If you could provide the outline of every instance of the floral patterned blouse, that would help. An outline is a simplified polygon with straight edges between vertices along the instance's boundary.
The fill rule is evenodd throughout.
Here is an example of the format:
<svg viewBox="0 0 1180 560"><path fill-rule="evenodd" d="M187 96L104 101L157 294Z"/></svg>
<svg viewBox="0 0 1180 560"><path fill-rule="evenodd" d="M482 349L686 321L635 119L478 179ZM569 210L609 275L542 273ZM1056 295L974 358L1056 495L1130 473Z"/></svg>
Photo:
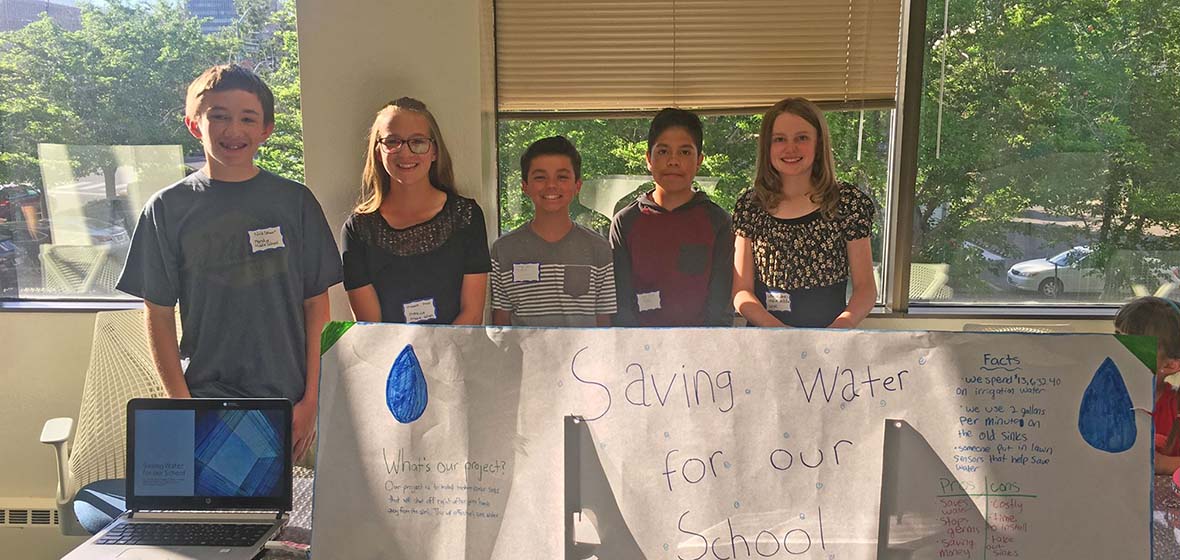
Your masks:
<svg viewBox="0 0 1180 560"><path fill-rule="evenodd" d="M799 218L783 219L772 216L761 206L753 189L748 190L739 196L733 216L734 233L751 240L755 276L755 295L770 312L788 325L800 327L826 327L845 309L847 288L850 273L847 246L848 241L869 237L874 217L874 205L872 199L851 184L840 184L840 195L835 218L830 220L823 217L819 209Z"/></svg>
<svg viewBox="0 0 1180 560"><path fill-rule="evenodd" d="M753 189L748 190L738 197L733 216L733 225L735 233L751 240L757 279L770 286L784 290L829 286L848 279L849 269L847 242L870 236L874 213L874 202L855 186L842 183L836 218L832 220L823 219L820 209L799 218L784 219L776 218L762 208Z"/></svg>

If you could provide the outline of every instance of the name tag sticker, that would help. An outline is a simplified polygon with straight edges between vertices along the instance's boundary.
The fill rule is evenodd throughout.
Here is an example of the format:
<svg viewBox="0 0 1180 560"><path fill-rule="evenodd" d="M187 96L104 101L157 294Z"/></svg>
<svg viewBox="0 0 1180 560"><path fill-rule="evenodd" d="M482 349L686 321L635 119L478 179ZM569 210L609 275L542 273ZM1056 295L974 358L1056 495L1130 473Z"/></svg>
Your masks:
<svg viewBox="0 0 1180 560"><path fill-rule="evenodd" d="M767 310L773 312L777 311L784 312L791 312L791 301L790 294L785 292L769 291L766 294L766 306Z"/></svg>
<svg viewBox="0 0 1180 560"><path fill-rule="evenodd" d="M540 276L539 263L517 263L513 265L513 282L535 282L540 281Z"/></svg>
<svg viewBox="0 0 1180 560"><path fill-rule="evenodd" d="M413 323L420 322L437 318L434 298L418 300L403 304L403 312L407 323Z"/></svg>
<svg viewBox="0 0 1180 560"><path fill-rule="evenodd" d="M637 294L638 307L640 312L655 310L661 309L660 291L653 291L651 292Z"/></svg>
<svg viewBox="0 0 1180 560"><path fill-rule="evenodd" d="M263 251L285 247L281 230L279 225L273 227L248 231L252 253L257 253Z"/></svg>

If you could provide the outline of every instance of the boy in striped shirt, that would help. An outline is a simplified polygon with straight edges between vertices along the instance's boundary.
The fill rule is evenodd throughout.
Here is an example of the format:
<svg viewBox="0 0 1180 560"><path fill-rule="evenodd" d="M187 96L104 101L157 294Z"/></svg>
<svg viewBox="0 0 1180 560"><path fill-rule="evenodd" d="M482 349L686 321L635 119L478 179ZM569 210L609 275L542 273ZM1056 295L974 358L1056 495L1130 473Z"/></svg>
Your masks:
<svg viewBox="0 0 1180 560"><path fill-rule="evenodd" d="M492 265L491 280L493 324L499 325L547 327L582 327L609 326L616 307L612 252L608 243L601 235L572 222L568 208L581 189L581 157L571 142L561 135L535 141L521 157L522 190L535 206L534 219L497 239L491 249Z"/></svg>

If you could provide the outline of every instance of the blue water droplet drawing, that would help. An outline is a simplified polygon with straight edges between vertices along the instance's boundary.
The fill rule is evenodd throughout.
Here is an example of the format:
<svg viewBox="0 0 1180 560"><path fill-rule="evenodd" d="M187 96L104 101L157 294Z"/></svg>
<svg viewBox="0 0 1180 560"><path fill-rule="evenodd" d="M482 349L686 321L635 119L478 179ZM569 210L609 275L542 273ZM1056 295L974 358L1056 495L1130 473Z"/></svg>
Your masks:
<svg viewBox="0 0 1180 560"><path fill-rule="evenodd" d="M562 380L559 380L557 383L557 385L559 388L564 386L564 384Z"/></svg>
<svg viewBox="0 0 1180 560"><path fill-rule="evenodd" d="M746 389L745 390L745 394L750 395L752 392L752 390L748 388Z"/></svg>
<svg viewBox="0 0 1180 560"><path fill-rule="evenodd" d="M723 463L725 469L730 469L732 466L730 462L727 461Z"/></svg>
<svg viewBox="0 0 1180 560"><path fill-rule="evenodd" d="M784 432L783 435L784 439L789 439L790 437L790 433L788 432Z"/></svg>
<svg viewBox="0 0 1180 560"><path fill-rule="evenodd" d="M663 545L663 549L666 551L668 551L670 547L668 543L664 543Z"/></svg>
<svg viewBox="0 0 1180 560"><path fill-rule="evenodd" d="M740 508L740 503L739 501L735 501L734 504L734 508L736 509Z"/></svg>
<svg viewBox="0 0 1180 560"><path fill-rule="evenodd" d="M805 358L807 357L807 353L808 352L804 351L802 352L801 353L801 358Z"/></svg>
<svg viewBox="0 0 1180 560"><path fill-rule="evenodd" d="M670 432L664 432L664 434L663 434L665 439L670 439Z"/></svg>
<svg viewBox="0 0 1180 560"><path fill-rule="evenodd" d="M830 348L825 348L824 351L825 354L829 354L830 352Z"/></svg>
<svg viewBox="0 0 1180 560"><path fill-rule="evenodd" d="M881 407L885 407L887 403L886 404L886 399L885 401L884 399L880 401L880 405Z"/></svg>
<svg viewBox="0 0 1180 560"><path fill-rule="evenodd" d="M1112 453L1119 453L1130 449L1136 441L1137 431L1130 396L1120 371L1108 356L1098 368L1083 395L1079 411L1078 428L1084 440L1096 449Z"/></svg>
<svg viewBox="0 0 1180 560"><path fill-rule="evenodd" d="M918 361L919 365L925 365L927 361L925 357L920 357Z"/></svg>
<svg viewBox="0 0 1180 560"><path fill-rule="evenodd" d="M845 409L845 403L841 403L840 405L840 409L843 410Z"/></svg>
<svg viewBox="0 0 1180 560"><path fill-rule="evenodd" d="M816 485L816 490L823 489L824 485L822 482L817 482Z"/></svg>
<svg viewBox="0 0 1180 560"><path fill-rule="evenodd" d="M646 344L644 346L644 350L646 351L650 351L650 345Z"/></svg>
<svg viewBox="0 0 1180 560"><path fill-rule="evenodd" d="M799 519L801 520L805 520L806 519L806 515L804 513L800 513L799 515Z"/></svg>
<svg viewBox="0 0 1180 560"><path fill-rule="evenodd" d="M407 345L395 360L391 368L386 387L386 395L387 405L392 414L397 421L404 424L416 421L425 411L428 401L427 383L421 366L411 345Z"/></svg>

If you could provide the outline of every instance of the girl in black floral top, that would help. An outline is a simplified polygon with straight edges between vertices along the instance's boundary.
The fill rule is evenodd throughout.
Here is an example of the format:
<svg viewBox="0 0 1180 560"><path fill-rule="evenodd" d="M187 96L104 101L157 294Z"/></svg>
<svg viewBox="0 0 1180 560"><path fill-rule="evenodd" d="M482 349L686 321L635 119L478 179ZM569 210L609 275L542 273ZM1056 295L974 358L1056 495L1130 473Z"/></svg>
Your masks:
<svg viewBox="0 0 1180 560"><path fill-rule="evenodd" d="M856 187L836 181L829 129L819 107L804 98L787 98L774 105L763 117L759 142L757 173L754 188L740 195L732 218L735 235L734 306L752 326L832 327L853 329L866 317L876 300L876 289L873 277L870 236L874 210L873 201ZM849 276L853 286L851 298L845 300Z"/></svg>
<svg viewBox="0 0 1180 560"><path fill-rule="evenodd" d="M344 283L353 313L357 321L447 324L481 324L486 296L487 275L491 267L483 214L476 202L455 193L451 160L434 117L420 100L400 98L380 109L369 133L361 191L362 201L343 226Z"/></svg>

